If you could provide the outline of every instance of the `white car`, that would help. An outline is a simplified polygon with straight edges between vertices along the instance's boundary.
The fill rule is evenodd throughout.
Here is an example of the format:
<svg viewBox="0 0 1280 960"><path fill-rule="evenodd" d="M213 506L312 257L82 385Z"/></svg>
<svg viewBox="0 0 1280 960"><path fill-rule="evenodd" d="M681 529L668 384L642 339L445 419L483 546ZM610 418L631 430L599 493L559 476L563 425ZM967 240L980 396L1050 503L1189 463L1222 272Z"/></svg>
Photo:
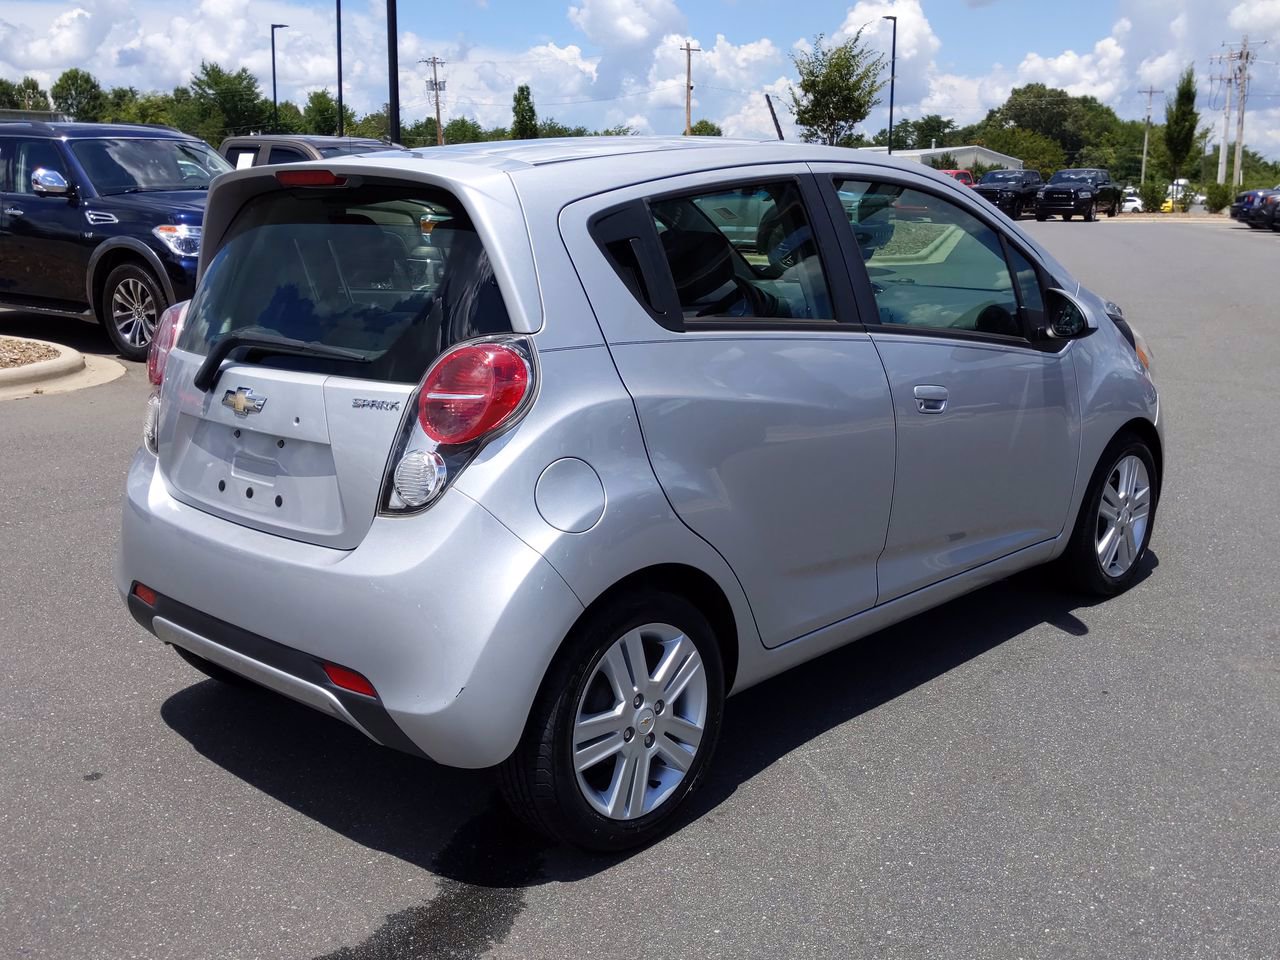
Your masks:
<svg viewBox="0 0 1280 960"><path fill-rule="evenodd" d="M1141 199L1135 194L1127 194L1122 198L1121 213L1141 213L1144 209Z"/></svg>

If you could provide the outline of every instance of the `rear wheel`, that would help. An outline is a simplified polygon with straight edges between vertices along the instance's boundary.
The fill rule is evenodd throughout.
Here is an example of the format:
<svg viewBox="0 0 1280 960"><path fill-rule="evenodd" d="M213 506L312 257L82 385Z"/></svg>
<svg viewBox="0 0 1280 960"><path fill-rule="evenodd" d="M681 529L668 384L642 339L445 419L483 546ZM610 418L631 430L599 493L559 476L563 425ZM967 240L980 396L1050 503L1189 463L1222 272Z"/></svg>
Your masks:
<svg viewBox="0 0 1280 960"><path fill-rule="evenodd" d="M1109 206L1106 214L1108 218L1114 217L1118 211L1117 206L1118 206L1116 201L1113 201Z"/></svg>
<svg viewBox="0 0 1280 960"><path fill-rule="evenodd" d="M1074 583L1085 592L1101 596L1111 596L1126 590L1135 580L1150 541L1158 498L1159 483L1153 453L1145 442L1133 434L1123 433L1112 442L1102 456L1088 487L1071 540L1061 560Z"/></svg>
<svg viewBox="0 0 1280 960"><path fill-rule="evenodd" d="M1073 213L1063 213L1062 217L1064 221L1071 221L1073 217Z"/></svg>
<svg viewBox="0 0 1280 960"><path fill-rule="evenodd" d="M106 279L98 315L117 350L126 359L137 361L145 360L160 316L169 304L159 283L147 269L135 263L125 263L113 269Z"/></svg>
<svg viewBox="0 0 1280 960"><path fill-rule="evenodd" d="M703 775L718 738L724 699L724 675L719 649L707 620L690 602L671 594L647 591L604 604L580 623L549 670L518 747L499 770L504 796L516 815L552 838L597 851L618 851L656 838Z"/></svg>

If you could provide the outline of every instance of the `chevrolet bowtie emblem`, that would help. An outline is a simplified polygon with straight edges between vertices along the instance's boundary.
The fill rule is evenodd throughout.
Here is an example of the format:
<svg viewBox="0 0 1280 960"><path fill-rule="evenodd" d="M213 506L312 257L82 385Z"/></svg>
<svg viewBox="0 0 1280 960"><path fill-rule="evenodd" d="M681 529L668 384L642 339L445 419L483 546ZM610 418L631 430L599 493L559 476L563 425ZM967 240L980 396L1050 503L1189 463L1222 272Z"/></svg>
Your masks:
<svg viewBox="0 0 1280 960"><path fill-rule="evenodd" d="M232 410L237 417L244 418L251 414L260 413L268 398L255 396L251 389L243 386L235 390L228 390L224 393L221 403Z"/></svg>

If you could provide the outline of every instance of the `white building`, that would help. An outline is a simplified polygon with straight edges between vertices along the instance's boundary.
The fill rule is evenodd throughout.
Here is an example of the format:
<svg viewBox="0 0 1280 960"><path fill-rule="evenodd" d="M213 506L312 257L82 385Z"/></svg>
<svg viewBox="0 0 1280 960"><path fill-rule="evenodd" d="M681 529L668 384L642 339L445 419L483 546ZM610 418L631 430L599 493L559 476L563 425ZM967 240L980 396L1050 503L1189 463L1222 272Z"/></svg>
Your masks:
<svg viewBox="0 0 1280 960"><path fill-rule="evenodd" d="M1000 153L983 146L968 145L964 146L898 150L894 151L893 156L901 158L914 160L922 164L929 165L933 159L949 154L956 160L956 169L972 169L975 165L994 166L1007 169L1023 169L1023 163L1020 159ZM858 148L874 152L884 153L888 150L884 145Z"/></svg>

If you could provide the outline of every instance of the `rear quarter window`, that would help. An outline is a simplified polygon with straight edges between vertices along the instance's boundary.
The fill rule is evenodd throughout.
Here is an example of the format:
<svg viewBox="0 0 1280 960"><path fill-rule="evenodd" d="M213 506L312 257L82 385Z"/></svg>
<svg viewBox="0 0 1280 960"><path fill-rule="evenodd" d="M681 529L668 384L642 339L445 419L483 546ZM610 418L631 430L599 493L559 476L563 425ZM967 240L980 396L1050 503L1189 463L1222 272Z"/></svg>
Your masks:
<svg viewBox="0 0 1280 960"><path fill-rule="evenodd" d="M266 365L394 382L417 382L437 355L460 340L511 331L511 323L485 248L459 201L442 191L367 185L356 188L279 190L253 198L241 209L203 274L177 346L202 355L219 336L260 334L354 351L366 358L364 363L314 357L267 356L258 361Z"/></svg>

